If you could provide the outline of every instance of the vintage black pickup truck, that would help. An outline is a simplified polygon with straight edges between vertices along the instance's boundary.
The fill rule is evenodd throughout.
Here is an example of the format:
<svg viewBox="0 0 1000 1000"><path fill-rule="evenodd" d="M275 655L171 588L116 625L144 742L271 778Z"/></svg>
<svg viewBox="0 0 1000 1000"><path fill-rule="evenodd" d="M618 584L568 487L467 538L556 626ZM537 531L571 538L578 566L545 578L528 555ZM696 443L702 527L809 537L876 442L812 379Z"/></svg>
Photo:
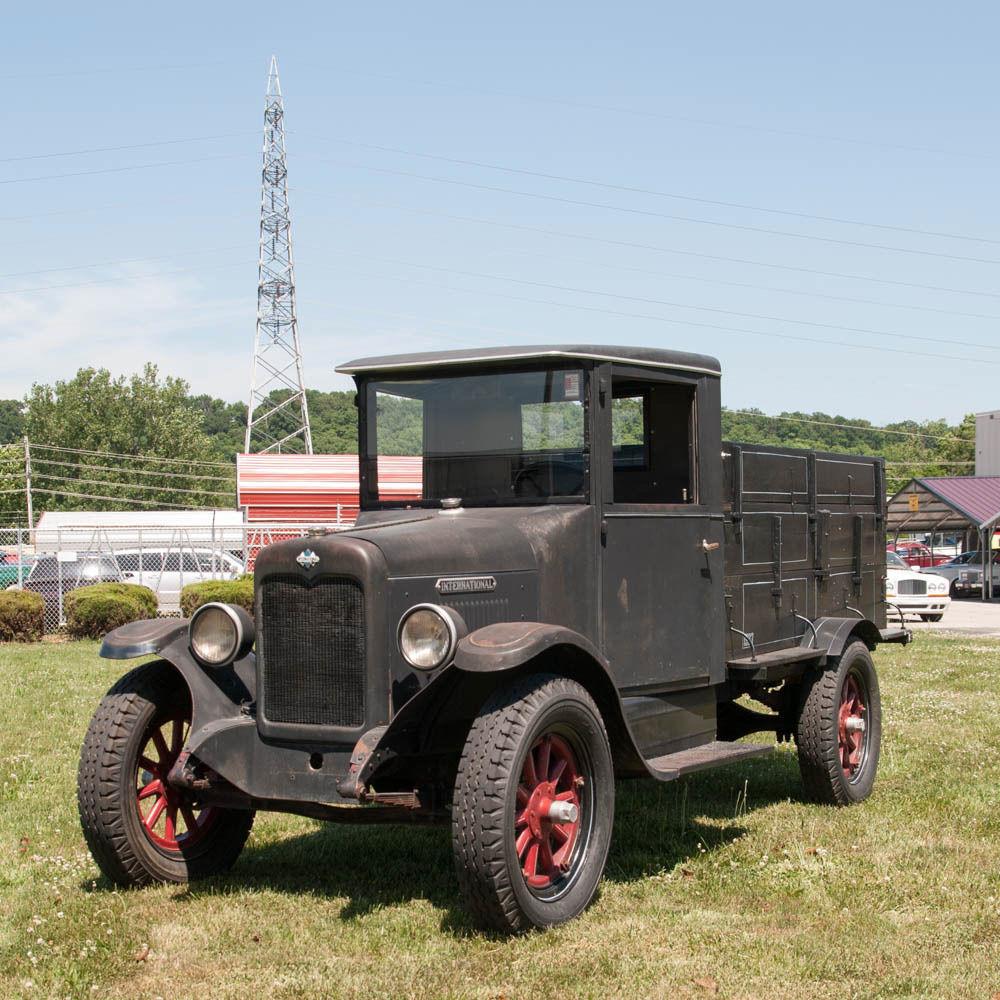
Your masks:
<svg viewBox="0 0 1000 1000"><path fill-rule="evenodd" d="M869 796L878 766L881 730L879 688L871 653L880 642L910 639L885 621L884 470L881 459L724 443L720 437L720 364L708 357L656 349L609 346L543 346L467 350L363 359L340 368L357 380L361 511L355 528L274 544L255 563L255 615L222 603L204 605L188 621L162 620L125 625L105 638L101 655L121 659L158 654L123 677L100 703L85 739L79 773L79 809L90 850L108 878L122 887L196 878L224 871L237 860L257 810L278 810L338 822L450 822L459 884L476 922L507 931L555 924L577 915L593 899L610 849L617 778L642 777L663 781L772 750L741 739L757 731L796 741L805 794L816 802L847 806ZM386 499L380 483L398 454L422 457L412 500Z"/></svg>

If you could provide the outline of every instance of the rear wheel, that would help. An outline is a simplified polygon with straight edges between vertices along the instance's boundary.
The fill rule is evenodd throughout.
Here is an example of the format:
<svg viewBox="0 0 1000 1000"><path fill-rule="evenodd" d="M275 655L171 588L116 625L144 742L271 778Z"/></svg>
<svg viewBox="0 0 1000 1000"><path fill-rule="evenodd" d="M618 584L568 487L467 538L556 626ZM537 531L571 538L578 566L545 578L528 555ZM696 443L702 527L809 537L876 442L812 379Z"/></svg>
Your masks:
<svg viewBox="0 0 1000 1000"><path fill-rule="evenodd" d="M593 899L606 862L613 822L614 776L608 740L600 713L587 691L574 681L551 675L534 675L517 680L491 697L473 723L460 761L453 803L453 844L460 887L473 917L484 926L508 932L559 924L578 915Z"/></svg>
<svg viewBox="0 0 1000 1000"><path fill-rule="evenodd" d="M927 614L921 615L922 619L927 622L938 622L942 621L943 617L943 613L936 613L934 614Z"/></svg>
<svg viewBox="0 0 1000 1000"><path fill-rule="evenodd" d="M82 828L90 851L103 873L116 884L127 888L157 882L184 882L229 870L240 854L253 822L253 812L204 806L166 781L184 745L192 716L187 687L172 666L159 660L136 668L114 685L99 705L84 740L78 775L78 802Z"/></svg>
<svg viewBox="0 0 1000 1000"><path fill-rule="evenodd" d="M871 793L878 765L881 736L881 707L878 680L869 650L863 642L855 641L848 645L836 664L808 679L804 686L804 696L796 733L800 768L806 795L814 801L838 805L848 805L862 801Z"/></svg>

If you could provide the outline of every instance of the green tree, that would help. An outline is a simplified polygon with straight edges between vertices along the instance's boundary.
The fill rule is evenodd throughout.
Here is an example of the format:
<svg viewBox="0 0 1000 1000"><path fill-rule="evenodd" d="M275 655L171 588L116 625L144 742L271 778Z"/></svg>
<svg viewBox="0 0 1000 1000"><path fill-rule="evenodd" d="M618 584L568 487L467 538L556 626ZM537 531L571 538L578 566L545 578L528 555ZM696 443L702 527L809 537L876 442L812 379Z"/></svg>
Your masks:
<svg viewBox="0 0 1000 1000"><path fill-rule="evenodd" d="M26 398L25 430L32 443L33 487L40 497L38 509L127 509L165 505L231 507L235 501L232 475L222 468L198 464L216 460L210 441L202 429L198 412L189 399L187 382L168 376L161 378L155 365L146 365L141 374L113 379L108 369L82 368L72 380L56 382L54 386L35 384ZM84 452L111 453L127 457L113 458ZM171 459L159 463L153 458Z"/></svg>
<svg viewBox="0 0 1000 1000"><path fill-rule="evenodd" d="M21 402L17 400L5 399L0 399L0 445L5 445L19 441L24 434L24 422Z"/></svg>

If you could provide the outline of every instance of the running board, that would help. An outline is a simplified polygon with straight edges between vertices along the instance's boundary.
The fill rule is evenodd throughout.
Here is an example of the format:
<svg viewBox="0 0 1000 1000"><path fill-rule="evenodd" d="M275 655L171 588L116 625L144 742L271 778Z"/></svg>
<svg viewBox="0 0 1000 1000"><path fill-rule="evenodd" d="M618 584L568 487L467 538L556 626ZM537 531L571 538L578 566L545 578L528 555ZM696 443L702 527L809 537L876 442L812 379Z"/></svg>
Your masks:
<svg viewBox="0 0 1000 1000"><path fill-rule="evenodd" d="M691 773L740 760L769 753L775 748L773 744L756 744L719 741L714 741L697 747L645 760L646 765L652 776L661 781L670 781Z"/></svg>

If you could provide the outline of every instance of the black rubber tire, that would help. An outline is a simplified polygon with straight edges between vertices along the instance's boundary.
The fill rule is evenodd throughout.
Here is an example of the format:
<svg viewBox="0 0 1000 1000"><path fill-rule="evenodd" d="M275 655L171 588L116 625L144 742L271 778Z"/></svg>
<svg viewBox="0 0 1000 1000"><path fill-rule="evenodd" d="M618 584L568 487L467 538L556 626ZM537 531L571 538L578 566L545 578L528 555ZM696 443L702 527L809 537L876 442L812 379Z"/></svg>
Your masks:
<svg viewBox="0 0 1000 1000"><path fill-rule="evenodd" d="M517 679L494 693L473 722L460 761L454 791L452 821L453 847L460 889L472 917L483 927L510 933L560 924L580 914L594 898L606 863L614 819L614 770L606 731L598 707L584 688L572 680L549 674L536 674ZM542 899L530 889L523 878L515 847L514 817L517 806L517 788L526 755L538 737L555 730L568 739L578 754L585 756L590 779L581 790L581 830L586 830L586 843L554 899Z"/></svg>
<svg viewBox="0 0 1000 1000"><path fill-rule="evenodd" d="M851 642L836 662L803 681L803 697L796 733L799 764L806 797L812 801L840 806L851 805L865 800L871 793L877 772L881 739L881 706L877 675L869 650L862 641ZM841 765L839 738L839 713L843 688L848 675L853 672L863 685L866 697L866 727L862 762L854 775L849 778Z"/></svg>
<svg viewBox="0 0 1000 1000"><path fill-rule="evenodd" d="M182 678L171 665L161 660L143 664L124 676L105 694L92 719L82 747L78 776L78 809L85 839L98 868L117 886L129 888L160 882L180 883L220 874L233 866L244 846L254 821L253 811L220 809L209 831L188 849L168 850L155 845L143 832L135 805L135 774L145 735L157 716L168 718L180 703L189 708L189 693Z"/></svg>
<svg viewBox="0 0 1000 1000"><path fill-rule="evenodd" d="M937 613L933 614L925 614L920 616L924 621L929 622L939 622L943 620L943 613Z"/></svg>
<svg viewBox="0 0 1000 1000"><path fill-rule="evenodd" d="M953 600L958 599L959 595L957 584L957 582L953 580L950 585L949 590L949 595Z"/></svg>

